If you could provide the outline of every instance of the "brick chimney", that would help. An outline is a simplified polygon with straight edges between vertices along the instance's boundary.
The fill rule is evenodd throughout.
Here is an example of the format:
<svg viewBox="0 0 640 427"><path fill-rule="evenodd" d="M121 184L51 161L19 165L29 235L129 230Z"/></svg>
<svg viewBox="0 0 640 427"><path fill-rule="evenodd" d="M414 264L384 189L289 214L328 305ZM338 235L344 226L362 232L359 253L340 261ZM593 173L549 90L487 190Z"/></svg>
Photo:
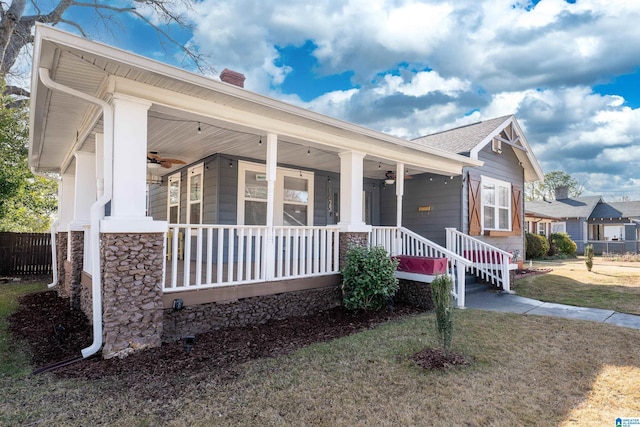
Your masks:
<svg viewBox="0 0 640 427"><path fill-rule="evenodd" d="M244 88L245 76L238 72L230 70L226 68L221 72L220 77L221 81Z"/></svg>
<svg viewBox="0 0 640 427"><path fill-rule="evenodd" d="M555 188L555 199L558 200L568 199L569 197L569 187L567 186L559 186Z"/></svg>

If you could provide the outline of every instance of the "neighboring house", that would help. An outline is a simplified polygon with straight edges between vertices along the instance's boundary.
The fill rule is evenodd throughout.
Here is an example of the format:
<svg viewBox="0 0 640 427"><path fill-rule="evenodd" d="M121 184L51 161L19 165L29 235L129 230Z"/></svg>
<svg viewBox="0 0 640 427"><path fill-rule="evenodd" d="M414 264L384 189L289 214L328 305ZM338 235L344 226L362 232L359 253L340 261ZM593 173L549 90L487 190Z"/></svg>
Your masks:
<svg viewBox="0 0 640 427"><path fill-rule="evenodd" d="M561 188L561 192L556 194L556 199L549 201L534 201L526 202L526 214L529 230L542 221L548 221L550 225L549 232L566 232L577 245L577 253L583 254L585 244L593 244L596 254L609 253L624 253L628 252L637 253L639 249L640 209L640 202L636 201L628 202L605 202L601 196L578 197L572 198L568 197L565 190Z"/></svg>
<svg viewBox="0 0 640 427"><path fill-rule="evenodd" d="M85 311L94 325L94 343L83 351L84 357L102 350L103 357L112 357L217 328L312 312L339 304L340 261L349 245L382 245L393 255L446 258L446 273L454 276L457 305L464 306L464 273L467 268L508 291L510 252L524 253L523 184L527 181L542 179L542 172L514 116L508 116L408 141L243 90L243 75L225 69L219 82L45 26L36 25L33 61L29 163L35 173L60 173L59 214L55 227L58 292L69 297L73 308Z"/></svg>

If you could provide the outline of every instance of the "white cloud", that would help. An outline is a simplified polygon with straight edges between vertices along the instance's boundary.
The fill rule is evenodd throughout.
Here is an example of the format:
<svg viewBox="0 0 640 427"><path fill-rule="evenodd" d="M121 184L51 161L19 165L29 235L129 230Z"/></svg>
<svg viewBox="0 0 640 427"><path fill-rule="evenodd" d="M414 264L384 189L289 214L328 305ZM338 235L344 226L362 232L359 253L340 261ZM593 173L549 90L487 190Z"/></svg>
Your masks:
<svg viewBox="0 0 640 427"><path fill-rule="evenodd" d="M408 138L507 114L516 114L545 171L562 169L585 178L585 187L603 190L614 183L625 187L637 177L637 172L620 163L639 155L635 146L640 146L640 111L625 105L622 94L604 96L593 92L592 86L640 69L640 11L634 0L582 0L572 3L561 0L541 0L533 8L528 0L347 0L340 2L314 2L287 0L268 2L203 0L192 17L197 29L193 39L201 48L210 50L217 68L229 67L246 73L246 87L334 116ZM282 63L276 47L301 46L310 39L317 47L313 54L318 62L314 72L321 76L351 71L356 88L329 92L308 103L295 94L283 94L279 86L296 71L291 64Z"/></svg>

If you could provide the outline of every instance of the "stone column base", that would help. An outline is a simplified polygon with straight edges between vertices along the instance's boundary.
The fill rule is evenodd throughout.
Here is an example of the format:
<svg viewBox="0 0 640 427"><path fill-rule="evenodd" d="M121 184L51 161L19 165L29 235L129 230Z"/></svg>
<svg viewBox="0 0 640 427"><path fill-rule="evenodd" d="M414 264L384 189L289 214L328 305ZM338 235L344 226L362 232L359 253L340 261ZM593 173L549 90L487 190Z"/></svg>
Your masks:
<svg viewBox="0 0 640 427"><path fill-rule="evenodd" d="M356 246L367 246L369 233L365 232L339 232L339 266L342 271L343 266L345 261L347 252L349 248Z"/></svg>
<svg viewBox="0 0 640 427"><path fill-rule="evenodd" d="M104 358L124 357L135 351L160 346L163 330L163 313L162 294L164 251L164 233L103 233L101 237L103 328L103 338L104 346L102 352Z"/></svg>
<svg viewBox="0 0 640 427"><path fill-rule="evenodd" d="M57 292L60 297L67 298L69 297L69 293L66 288L66 275L65 262L67 258L68 232L57 232L56 235L56 249L57 259L58 281L56 288Z"/></svg>

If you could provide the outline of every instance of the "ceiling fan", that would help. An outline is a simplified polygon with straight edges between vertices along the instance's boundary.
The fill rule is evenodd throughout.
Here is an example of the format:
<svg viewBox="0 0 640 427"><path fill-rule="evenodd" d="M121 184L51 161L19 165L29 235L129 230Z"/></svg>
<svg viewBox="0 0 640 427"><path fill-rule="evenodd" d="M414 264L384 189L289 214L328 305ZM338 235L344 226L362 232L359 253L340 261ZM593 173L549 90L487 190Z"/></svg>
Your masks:
<svg viewBox="0 0 640 427"><path fill-rule="evenodd" d="M169 158L160 157L156 151L150 151L147 155L147 164L149 168L156 168L160 167L165 168L170 168L175 164L185 164L187 163L179 159Z"/></svg>
<svg viewBox="0 0 640 427"><path fill-rule="evenodd" d="M396 173L390 170L385 173L385 183L389 184L393 184L395 182L396 178ZM405 180L412 179L412 176L407 173L409 172L405 172L404 178Z"/></svg>

